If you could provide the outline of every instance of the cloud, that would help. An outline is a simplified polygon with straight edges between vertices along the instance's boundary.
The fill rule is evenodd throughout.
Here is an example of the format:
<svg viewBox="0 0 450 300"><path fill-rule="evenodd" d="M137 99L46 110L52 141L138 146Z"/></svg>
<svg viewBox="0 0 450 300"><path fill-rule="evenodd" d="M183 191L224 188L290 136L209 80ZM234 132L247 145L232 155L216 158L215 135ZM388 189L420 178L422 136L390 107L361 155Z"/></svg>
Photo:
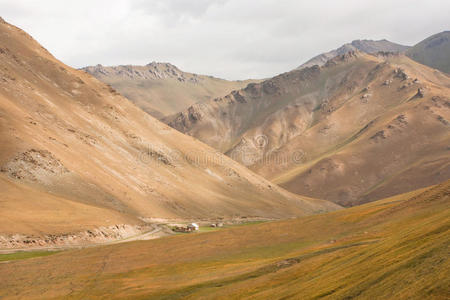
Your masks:
<svg viewBox="0 0 450 300"><path fill-rule="evenodd" d="M223 5L228 0L194 0L190 1L182 0L157 0L151 1L140 0L132 2L132 9L144 10L146 14L159 16L176 22L191 18L193 19L197 19L203 16L207 12L210 7Z"/></svg>
<svg viewBox="0 0 450 300"><path fill-rule="evenodd" d="M392 1L383 0L371 1L347 0L340 1L324 0L309 1L291 0L144 0L89 1L85 0L72 1L42 0L38 2L30 0L0 0L2 15L5 19L29 32L50 51L67 64L78 67L100 63L105 65L128 64L145 64L152 61L168 61L187 71L213 75L230 79L241 79L251 77L268 77L294 68L315 55L330 50L355 39L386 39L405 44L413 44L434 33L448 29L448 14L450 2L441 0L419 1L404 0Z"/></svg>

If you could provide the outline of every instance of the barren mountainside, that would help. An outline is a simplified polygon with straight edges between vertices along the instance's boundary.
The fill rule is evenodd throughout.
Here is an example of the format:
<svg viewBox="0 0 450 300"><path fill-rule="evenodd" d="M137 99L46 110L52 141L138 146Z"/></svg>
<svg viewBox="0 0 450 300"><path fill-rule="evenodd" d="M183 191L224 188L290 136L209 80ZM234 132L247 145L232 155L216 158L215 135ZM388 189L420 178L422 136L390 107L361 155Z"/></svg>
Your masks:
<svg viewBox="0 0 450 300"><path fill-rule="evenodd" d="M424 40L417 44L406 52L409 57L423 64L450 74L450 31L445 31L434 35Z"/></svg>
<svg viewBox="0 0 450 300"><path fill-rule="evenodd" d="M411 47L394 43L384 39L382 40L375 41L373 40L355 40L329 52L323 53L319 55L314 57L303 64L296 69L300 69L306 67L311 67L315 65L323 66L328 60L333 58L339 55L342 55L352 51L359 51L367 53L390 52L396 53L400 53L406 51Z"/></svg>
<svg viewBox="0 0 450 300"><path fill-rule="evenodd" d="M2 21L0 25L0 146L0 233L5 234L65 234L105 226L116 226L120 224L139 225L150 218L185 219L234 218L255 217L274 218L296 216L337 209L336 204L294 195L269 182L208 146L176 131L147 114L109 87L82 71L72 69L57 60L22 30Z"/></svg>
<svg viewBox="0 0 450 300"><path fill-rule="evenodd" d="M404 55L383 53L373 54L352 51L334 58L323 65L303 68L282 74L258 84L249 84L246 88L233 92L227 96L196 105L166 120L170 126L195 137L223 152L260 174L293 192L332 201L347 206L371 201L437 183L450 178L450 127L450 79L448 75L415 62Z"/></svg>
<svg viewBox="0 0 450 300"><path fill-rule="evenodd" d="M101 65L85 67L82 70L91 74L101 81L110 85L138 106L155 117L161 118L181 111L195 103L204 101L212 98L226 95L233 90L245 87L252 80L240 81L230 81L203 75L184 72L175 66L169 63L161 63L153 62L144 66L126 65L106 67Z"/></svg>

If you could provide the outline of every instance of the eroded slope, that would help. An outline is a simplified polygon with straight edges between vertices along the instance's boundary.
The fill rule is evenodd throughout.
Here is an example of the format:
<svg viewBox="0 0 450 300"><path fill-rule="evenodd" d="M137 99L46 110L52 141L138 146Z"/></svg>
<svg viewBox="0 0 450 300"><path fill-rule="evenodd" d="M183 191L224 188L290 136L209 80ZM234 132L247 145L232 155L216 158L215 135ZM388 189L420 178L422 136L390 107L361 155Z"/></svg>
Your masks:
<svg viewBox="0 0 450 300"><path fill-rule="evenodd" d="M285 73L259 84L252 84L225 97L212 100L202 105L193 105L189 109L166 120L170 126L195 137L214 147L266 177L297 193L329 200L346 206L366 202L437 183L450 178L449 160L450 78L446 74L419 64L402 55L383 53L370 55L359 52L350 52L330 60L322 67L315 66Z"/></svg>
<svg viewBox="0 0 450 300"><path fill-rule="evenodd" d="M2 21L0 27L0 185L1 194L0 211L0 234L27 233L33 234L62 233L104 225L142 223L141 219L156 218L175 218L188 219L256 216L272 218L295 216L337 208L329 202L297 197L274 185L207 146L170 128L144 112L109 87L84 72L72 69L58 61L28 35L19 29Z"/></svg>

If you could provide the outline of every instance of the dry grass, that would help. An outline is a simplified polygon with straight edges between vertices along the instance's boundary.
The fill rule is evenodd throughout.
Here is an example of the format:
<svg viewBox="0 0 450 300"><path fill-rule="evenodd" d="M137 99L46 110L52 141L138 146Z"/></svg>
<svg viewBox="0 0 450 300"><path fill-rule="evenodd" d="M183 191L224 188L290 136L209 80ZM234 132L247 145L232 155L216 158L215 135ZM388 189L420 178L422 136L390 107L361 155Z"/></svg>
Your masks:
<svg viewBox="0 0 450 300"><path fill-rule="evenodd" d="M52 298L81 299L263 299L271 298L278 299L315 299L319 298L342 299L444 299L449 296L450 267L448 262L450 218L450 180L442 185L336 212L297 219L244 226L197 234L172 236L158 240L135 242L89 249L69 251L42 258L12 262L0 265L0 273L3 280L0 284L0 296L6 299L24 297L28 299Z"/></svg>
<svg viewBox="0 0 450 300"><path fill-rule="evenodd" d="M47 256L58 253L57 251L29 251L25 252L18 252L14 253L0 254L0 262L10 262L8 261L27 259L39 257Z"/></svg>

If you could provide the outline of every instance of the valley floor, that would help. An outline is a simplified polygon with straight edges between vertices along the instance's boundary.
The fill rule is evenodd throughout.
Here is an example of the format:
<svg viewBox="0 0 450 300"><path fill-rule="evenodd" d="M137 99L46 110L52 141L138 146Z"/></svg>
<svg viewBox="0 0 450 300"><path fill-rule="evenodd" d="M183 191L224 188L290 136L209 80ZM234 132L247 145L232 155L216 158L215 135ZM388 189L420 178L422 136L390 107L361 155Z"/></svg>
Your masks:
<svg viewBox="0 0 450 300"><path fill-rule="evenodd" d="M228 228L212 232L171 236L149 241L140 241L76 250L63 251L49 256L13 260L0 264L0 299L7 299L243 299L316 299L320 298L345 299L448 299L450 295L450 265L448 259L450 252L450 181L440 185L340 211L296 219Z"/></svg>
<svg viewBox="0 0 450 300"><path fill-rule="evenodd" d="M179 234L173 227L185 227L192 222L200 224L199 231L185 233L194 233L214 231L226 228L273 221L273 219L261 218L237 218L226 220L196 220L174 219L151 218L143 220L145 222L140 225L120 224L107 227L99 227L84 231L75 233L71 233L34 236L19 234L15 234L7 236L0 235L0 255L5 254L11 254L25 252L33 252L58 251L72 249L78 249L122 243L155 239L172 235ZM211 223L215 225L219 223L223 224L219 227L211 227Z"/></svg>

